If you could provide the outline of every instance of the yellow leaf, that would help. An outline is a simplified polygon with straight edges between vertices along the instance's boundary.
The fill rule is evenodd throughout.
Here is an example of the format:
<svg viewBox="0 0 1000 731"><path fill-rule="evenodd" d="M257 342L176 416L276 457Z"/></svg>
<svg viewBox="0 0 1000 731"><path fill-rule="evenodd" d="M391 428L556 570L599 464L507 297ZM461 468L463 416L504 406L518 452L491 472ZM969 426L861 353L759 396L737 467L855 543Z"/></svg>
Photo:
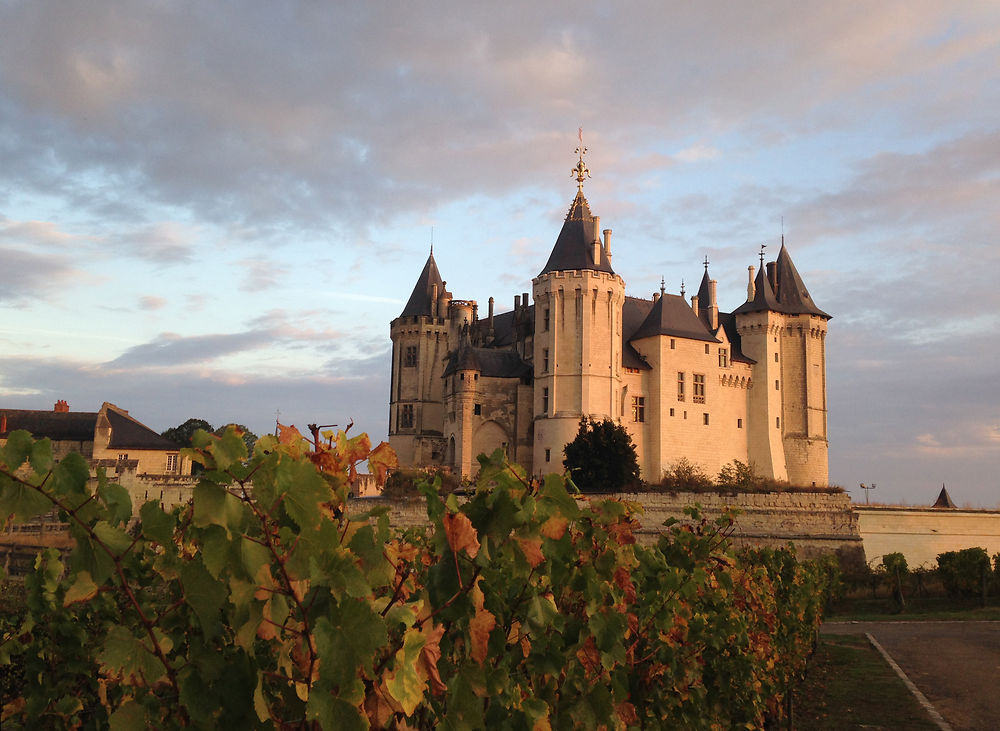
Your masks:
<svg viewBox="0 0 1000 731"><path fill-rule="evenodd" d="M541 550L541 539L535 538L526 538L514 537L517 543L524 555L530 566L534 568L544 562L544 556Z"/></svg>
<svg viewBox="0 0 1000 731"><path fill-rule="evenodd" d="M549 517L540 527L540 533L545 537L555 540L561 539L565 533L568 526L568 520L560 515Z"/></svg>

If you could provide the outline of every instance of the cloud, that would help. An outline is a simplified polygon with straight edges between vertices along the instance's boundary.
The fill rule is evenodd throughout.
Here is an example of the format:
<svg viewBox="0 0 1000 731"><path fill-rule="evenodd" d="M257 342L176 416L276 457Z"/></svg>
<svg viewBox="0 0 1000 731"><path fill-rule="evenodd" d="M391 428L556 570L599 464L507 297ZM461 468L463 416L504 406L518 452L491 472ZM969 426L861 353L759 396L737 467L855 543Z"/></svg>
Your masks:
<svg viewBox="0 0 1000 731"><path fill-rule="evenodd" d="M698 144L679 151L673 156L678 160L682 162L689 163L708 161L718 159L722 154L720 150L714 147L701 144Z"/></svg>
<svg viewBox="0 0 1000 731"><path fill-rule="evenodd" d="M32 299L46 298L57 292L68 282L79 276L80 272L60 257L46 254L39 254L12 247L0 245L0 260L3 264L0 268L0 303L10 303Z"/></svg>
<svg viewBox="0 0 1000 731"><path fill-rule="evenodd" d="M138 305L140 309L148 311L154 311L159 310L166 306L168 302L165 298L152 295L148 295L140 297Z"/></svg>

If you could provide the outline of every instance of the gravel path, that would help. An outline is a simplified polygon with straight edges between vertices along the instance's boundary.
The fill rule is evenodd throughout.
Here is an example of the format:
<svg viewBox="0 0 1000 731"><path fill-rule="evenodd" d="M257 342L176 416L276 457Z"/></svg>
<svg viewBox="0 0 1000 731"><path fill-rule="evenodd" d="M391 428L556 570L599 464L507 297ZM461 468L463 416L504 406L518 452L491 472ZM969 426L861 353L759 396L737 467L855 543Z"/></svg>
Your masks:
<svg viewBox="0 0 1000 731"><path fill-rule="evenodd" d="M918 621L908 622L887 622L825 623L820 631L831 634L871 634L893 658L955 731L995 731L1000 728L1000 622L972 621Z"/></svg>

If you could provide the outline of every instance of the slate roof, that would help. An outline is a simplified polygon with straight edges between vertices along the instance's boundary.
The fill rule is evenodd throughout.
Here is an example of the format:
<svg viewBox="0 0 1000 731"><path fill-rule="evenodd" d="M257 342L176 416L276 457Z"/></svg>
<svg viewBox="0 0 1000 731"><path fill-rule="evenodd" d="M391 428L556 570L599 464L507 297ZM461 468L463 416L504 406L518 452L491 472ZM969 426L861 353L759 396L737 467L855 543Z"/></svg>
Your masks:
<svg viewBox="0 0 1000 731"><path fill-rule="evenodd" d="M720 342L709 330L705 323L696 315L681 295L662 294L652 306L647 316L639 327L628 339L632 341L651 336L664 335L711 342Z"/></svg>
<svg viewBox="0 0 1000 731"><path fill-rule="evenodd" d="M516 351L507 349L487 348L469 346L461 348L458 353L454 353L450 356L443 375L448 376L459 370L470 367L479 371L483 377L512 378L521 378L533 375L532 366L523 360Z"/></svg>
<svg viewBox="0 0 1000 731"><path fill-rule="evenodd" d="M400 316L401 317L431 315L431 301L433 285L437 283L439 296L445 292L444 282L439 272L432 252L431 252L419 276L412 292Z"/></svg>
<svg viewBox="0 0 1000 731"><path fill-rule="evenodd" d="M111 408L107 408L106 414L111 428L111 436L109 448L162 450L176 450L180 448L176 443L162 436L134 419Z"/></svg>
<svg viewBox="0 0 1000 731"><path fill-rule="evenodd" d="M763 266L755 278L755 295L753 300L745 303L735 310L735 313L746 313L764 311L773 311L788 314L811 314L829 319L832 317L820 309L815 305L793 263L783 242L781 249L775 262L775 287L772 288Z"/></svg>
<svg viewBox="0 0 1000 731"><path fill-rule="evenodd" d="M614 273L603 246L600 247L600 261L594 261L593 242L600 240L600 233L583 192L579 190L570 207L559 235L546 264L539 275L554 271L591 270Z"/></svg>
<svg viewBox="0 0 1000 731"><path fill-rule="evenodd" d="M6 417L6 430L0 433L0 438L7 438L10 432L21 429L29 431L35 439L49 438L54 441L94 442L96 428L100 412L64 412L33 410L0 409L0 417ZM165 450L178 450L179 446L129 416L110 407L105 410L111 429L110 448Z"/></svg>
<svg viewBox="0 0 1000 731"><path fill-rule="evenodd" d="M6 430L0 432L0 438L7 438L12 431L23 430L30 432L35 439L49 438L54 441L94 441L95 429L98 416L98 412L58 412L51 410L34 410L0 409L0 421L6 417Z"/></svg>
<svg viewBox="0 0 1000 731"><path fill-rule="evenodd" d="M942 485L942 488L936 501L932 506L934 508L941 508L956 509L957 507L950 497L944 485Z"/></svg>
<svg viewBox="0 0 1000 731"><path fill-rule="evenodd" d="M730 360L752 364L756 363L756 361L743 353L741 347L741 337L738 332L734 313L720 313L719 314L719 326L723 328L730 343Z"/></svg>

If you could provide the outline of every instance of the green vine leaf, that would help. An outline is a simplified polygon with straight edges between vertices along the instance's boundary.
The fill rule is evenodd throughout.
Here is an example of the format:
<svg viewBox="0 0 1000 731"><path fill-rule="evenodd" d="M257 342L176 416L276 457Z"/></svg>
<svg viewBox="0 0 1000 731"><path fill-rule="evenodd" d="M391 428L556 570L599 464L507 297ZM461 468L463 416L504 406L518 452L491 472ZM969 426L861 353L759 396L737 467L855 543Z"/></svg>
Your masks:
<svg viewBox="0 0 1000 731"><path fill-rule="evenodd" d="M181 569L180 579L184 592L185 601L191 606L198 618L203 632L209 639L218 633L219 623L219 612L227 598L228 593L224 585L212 577L199 558L194 558L186 563Z"/></svg>
<svg viewBox="0 0 1000 731"><path fill-rule="evenodd" d="M143 641L135 637L129 628L114 624L109 630L105 638L103 648L97 655L97 660L101 667L102 673L111 678L119 678L127 684L138 686L154 686L165 677L166 669L162 663L145 645Z"/></svg>

